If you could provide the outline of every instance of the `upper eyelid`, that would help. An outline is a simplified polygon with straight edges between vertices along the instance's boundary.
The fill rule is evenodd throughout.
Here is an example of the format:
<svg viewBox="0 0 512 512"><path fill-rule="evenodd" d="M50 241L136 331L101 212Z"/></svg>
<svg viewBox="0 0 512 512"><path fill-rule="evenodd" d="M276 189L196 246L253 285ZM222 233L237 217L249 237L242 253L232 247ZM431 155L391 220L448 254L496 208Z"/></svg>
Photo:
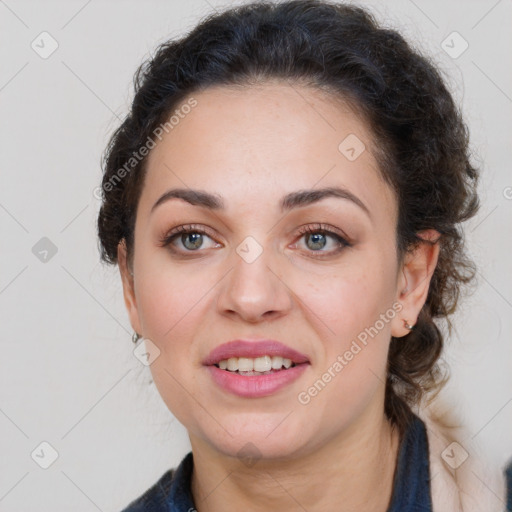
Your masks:
<svg viewBox="0 0 512 512"><path fill-rule="evenodd" d="M302 235L306 234L310 231L317 232L323 232L335 234L348 240L350 238L339 228L337 228L326 223L313 222L311 223L304 224L296 228L296 233ZM185 233L198 232L205 234L211 237L215 236L212 232L211 228L206 227L202 225L188 224L182 224L184 225L179 225L165 232L162 238ZM308 227L309 231L305 231Z"/></svg>
<svg viewBox="0 0 512 512"><path fill-rule="evenodd" d="M300 226L298 229L298 233L302 235L307 234L310 232L323 232L341 237L348 242L350 241L350 237L341 229L330 225L326 223L311 223Z"/></svg>

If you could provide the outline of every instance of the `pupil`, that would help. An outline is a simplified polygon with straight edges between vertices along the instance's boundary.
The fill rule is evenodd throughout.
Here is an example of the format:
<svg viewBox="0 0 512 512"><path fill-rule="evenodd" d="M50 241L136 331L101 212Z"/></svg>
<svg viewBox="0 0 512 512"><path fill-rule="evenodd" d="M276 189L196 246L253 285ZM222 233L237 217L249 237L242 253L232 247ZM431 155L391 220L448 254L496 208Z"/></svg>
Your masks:
<svg viewBox="0 0 512 512"><path fill-rule="evenodd" d="M196 249L200 247L201 246L202 238L202 234L200 233L190 233L188 234L184 234L182 237L182 241L185 247L186 247L190 249ZM194 241L191 247L190 247L186 242L187 239L195 239L195 243Z"/></svg>
<svg viewBox="0 0 512 512"><path fill-rule="evenodd" d="M319 249L323 248L325 245L325 241L324 239L323 243L319 242L318 241L317 237L322 237L325 239L325 235L320 233L315 233L317 234L311 234L309 235L309 239L310 241L313 237L315 239L314 244L317 246L311 248Z"/></svg>

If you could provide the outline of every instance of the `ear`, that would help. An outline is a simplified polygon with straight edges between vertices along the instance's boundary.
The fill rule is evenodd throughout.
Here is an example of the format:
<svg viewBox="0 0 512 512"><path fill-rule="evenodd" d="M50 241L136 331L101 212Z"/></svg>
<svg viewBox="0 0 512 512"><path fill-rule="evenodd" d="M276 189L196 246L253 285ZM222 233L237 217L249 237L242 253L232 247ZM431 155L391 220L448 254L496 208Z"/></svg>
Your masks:
<svg viewBox="0 0 512 512"><path fill-rule="evenodd" d="M119 243L117 248L118 264L122 282L124 299L131 325L135 332L139 334L142 334L140 321L136 302L134 277L132 274L127 258L127 250L125 241L123 238Z"/></svg>
<svg viewBox="0 0 512 512"><path fill-rule="evenodd" d="M415 325L419 314L427 298L431 280L438 260L440 245L439 239L441 235L434 228L417 233L425 242L420 242L414 250L406 254L399 275L397 283L397 293L396 300L402 304L402 311L392 320L391 333L394 337L403 337L411 331L404 326L404 320L411 326Z"/></svg>

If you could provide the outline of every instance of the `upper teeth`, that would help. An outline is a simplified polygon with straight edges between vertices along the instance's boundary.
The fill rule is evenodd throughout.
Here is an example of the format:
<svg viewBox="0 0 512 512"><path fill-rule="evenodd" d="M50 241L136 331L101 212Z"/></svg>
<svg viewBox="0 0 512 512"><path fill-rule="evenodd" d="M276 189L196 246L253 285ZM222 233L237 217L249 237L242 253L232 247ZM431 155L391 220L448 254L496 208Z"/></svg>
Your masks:
<svg viewBox="0 0 512 512"><path fill-rule="evenodd" d="M283 366L288 369L292 364L291 359L280 357L282 356L270 356L266 355L264 356L255 358L235 357L219 361L218 365L220 369L232 371L255 371L262 372L269 371L272 369L278 370Z"/></svg>

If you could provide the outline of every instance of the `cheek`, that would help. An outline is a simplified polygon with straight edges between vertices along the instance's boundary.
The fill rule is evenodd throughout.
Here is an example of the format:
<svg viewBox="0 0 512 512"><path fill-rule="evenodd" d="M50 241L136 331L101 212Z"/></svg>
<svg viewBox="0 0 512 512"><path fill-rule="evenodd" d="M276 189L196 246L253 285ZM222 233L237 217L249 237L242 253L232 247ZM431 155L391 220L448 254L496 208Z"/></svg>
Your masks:
<svg viewBox="0 0 512 512"><path fill-rule="evenodd" d="M206 281L204 274L181 271L168 265L160 270L155 266L151 267L151 271L140 276L141 285L137 292L138 309L145 334L158 348L160 353L150 367L154 382L166 406L181 423L188 426L195 424L195 416L198 412L191 405L190 395L196 388L196 378L195 371L200 365L197 347L194 342L204 322L205 313L204 308L209 299L207 292L212 288L212 284Z"/></svg>
<svg viewBox="0 0 512 512"><path fill-rule="evenodd" d="M302 298L311 312L310 321L315 322L319 337L323 344L323 351L319 353L317 364L310 384L322 390L319 394L319 402L326 404L337 404L337 408L332 409L336 415L341 414L340 418L346 414L346 420L370 401L385 380L391 324L396 312L392 307L394 290L393 285L392 258L388 260L382 257L383 251L374 250L359 254L339 272L302 281L302 285L297 283ZM379 253L381 257L372 256Z"/></svg>
<svg viewBox="0 0 512 512"><path fill-rule="evenodd" d="M338 340L333 348L340 350L363 330L372 325L391 307L394 294L392 264L374 256L379 250L355 252L344 266L333 272L327 272L322 275L318 274L312 278L306 274L297 275L295 279L295 292L306 306L305 310L310 312L310 318L315 319L318 326L328 338ZM379 330L386 330L388 326L384 329L379 325Z"/></svg>
<svg viewBox="0 0 512 512"><path fill-rule="evenodd" d="M177 344L177 349L187 347L186 337L193 338L194 330L200 326L202 307L208 300L208 290L213 287L205 280L205 275L198 272L185 272L175 268L168 268L160 272L153 268L151 272L147 272L140 276L141 285L137 291L138 308L142 323L148 338L152 339L165 350Z"/></svg>
<svg viewBox="0 0 512 512"><path fill-rule="evenodd" d="M145 233L140 233L140 243L137 247L136 270L139 279L136 285L136 293L137 307L141 321L147 337L154 340L157 345L162 345L161 350L167 350L169 346L175 344L183 347L187 343L178 343L180 338L192 335L191 325L198 321L197 316L201 309L202 305L207 299L206 292L213 286L208 283L209 276L199 268L201 264L181 263L174 261L168 249L156 246L157 235L149 230Z"/></svg>

